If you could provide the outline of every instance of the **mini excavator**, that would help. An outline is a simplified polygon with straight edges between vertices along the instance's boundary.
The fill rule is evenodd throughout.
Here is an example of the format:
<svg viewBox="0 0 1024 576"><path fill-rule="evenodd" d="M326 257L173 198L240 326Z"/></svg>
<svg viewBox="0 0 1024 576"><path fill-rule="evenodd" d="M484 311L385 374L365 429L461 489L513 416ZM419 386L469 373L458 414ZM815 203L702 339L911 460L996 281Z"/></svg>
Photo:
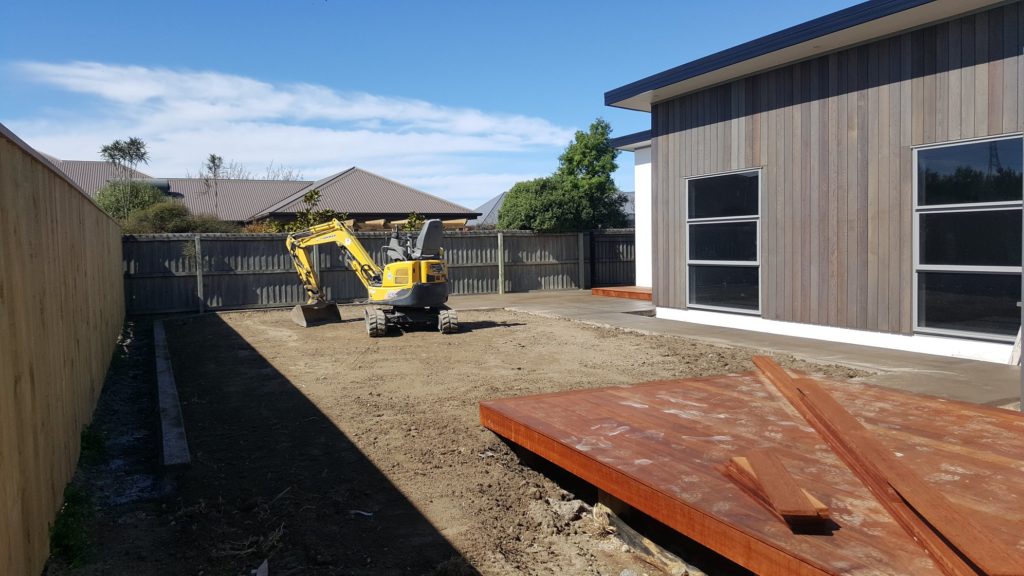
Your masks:
<svg viewBox="0 0 1024 576"><path fill-rule="evenodd" d="M351 230L337 219L287 236L286 244L296 270L307 293L307 304L295 306L291 313L292 320L301 326L342 320L337 305L329 301L321 290L320 279L313 263L311 247L334 242L341 248L342 258L369 293L364 315L367 332L371 338L384 336L391 325L403 328L417 326L436 327L443 335L458 332L457 313L446 306L448 295L448 273L441 246L443 227L441 220L427 220L416 238L394 230L389 241L383 248L389 263L380 268Z"/></svg>

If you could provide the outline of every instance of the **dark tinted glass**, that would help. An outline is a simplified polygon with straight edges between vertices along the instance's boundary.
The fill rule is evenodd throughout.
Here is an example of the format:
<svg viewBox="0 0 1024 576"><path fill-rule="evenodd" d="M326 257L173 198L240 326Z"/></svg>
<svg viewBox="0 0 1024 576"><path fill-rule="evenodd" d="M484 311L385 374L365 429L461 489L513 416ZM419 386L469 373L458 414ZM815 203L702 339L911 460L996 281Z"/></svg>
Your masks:
<svg viewBox="0 0 1024 576"><path fill-rule="evenodd" d="M1020 209L974 212L926 213L921 215L921 264L929 264L991 266L1021 266L1021 249L1022 217Z"/></svg>
<svg viewBox="0 0 1024 576"><path fill-rule="evenodd" d="M746 261L757 261L757 222L726 222L724 223L694 224L689 225L689 251L691 260Z"/></svg>
<svg viewBox="0 0 1024 576"><path fill-rule="evenodd" d="M923 327L1015 336L1020 324L1021 314L1016 305L1021 295L1021 278L1019 274L999 274L918 272L918 324Z"/></svg>
<svg viewBox="0 0 1024 576"><path fill-rule="evenodd" d="M759 309L759 267L705 266L689 266L689 299L690 303L755 311Z"/></svg>
<svg viewBox="0 0 1024 576"><path fill-rule="evenodd" d="M689 180L688 185L688 217L693 218L703 218L737 216L758 216L758 174L753 172L738 174L734 174Z"/></svg>
<svg viewBox="0 0 1024 576"><path fill-rule="evenodd" d="M1022 200L1022 139L1012 139L988 142L982 142L918 151L918 205L933 205Z"/></svg>

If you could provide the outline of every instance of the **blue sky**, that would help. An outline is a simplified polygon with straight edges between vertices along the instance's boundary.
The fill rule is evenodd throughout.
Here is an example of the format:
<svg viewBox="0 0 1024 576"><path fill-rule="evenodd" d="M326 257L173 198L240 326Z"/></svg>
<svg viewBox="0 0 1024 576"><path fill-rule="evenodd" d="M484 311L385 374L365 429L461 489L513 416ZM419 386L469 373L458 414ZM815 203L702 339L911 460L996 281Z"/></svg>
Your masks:
<svg viewBox="0 0 1024 576"><path fill-rule="evenodd" d="M97 149L114 139L138 135L148 142L152 158L145 171L160 178L195 173L211 151L261 174L270 162L296 168L311 180L356 165L474 208L519 180L550 174L573 133L602 115L620 136L650 127L647 114L604 107L605 91L708 54L856 3L836 0L774 0L768 10L764 1L544 2L358 2L322 0L148 2L8 0L0 8L0 121L39 150L67 159L98 159ZM622 154L616 179L622 189L632 190L632 155Z"/></svg>

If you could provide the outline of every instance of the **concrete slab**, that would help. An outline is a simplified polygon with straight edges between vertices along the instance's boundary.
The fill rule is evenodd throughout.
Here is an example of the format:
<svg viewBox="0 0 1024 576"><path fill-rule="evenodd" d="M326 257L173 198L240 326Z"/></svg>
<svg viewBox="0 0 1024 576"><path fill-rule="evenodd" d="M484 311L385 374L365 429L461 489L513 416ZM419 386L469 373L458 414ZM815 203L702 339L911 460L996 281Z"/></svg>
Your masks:
<svg viewBox="0 0 1024 576"><path fill-rule="evenodd" d="M654 307L650 302L594 296L587 291L574 290L490 295L452 296L448 305L458 310L507 309L545 316L569 319L595 325L653 334L683 337L721 346L751 348L767 354L787 354L813 362L843 365L875 372L863 381L896 389L983 404L1002 406L1018 401L1021 379L1019 367L941 356L915 353L703 325L653 318Z"/></svg>

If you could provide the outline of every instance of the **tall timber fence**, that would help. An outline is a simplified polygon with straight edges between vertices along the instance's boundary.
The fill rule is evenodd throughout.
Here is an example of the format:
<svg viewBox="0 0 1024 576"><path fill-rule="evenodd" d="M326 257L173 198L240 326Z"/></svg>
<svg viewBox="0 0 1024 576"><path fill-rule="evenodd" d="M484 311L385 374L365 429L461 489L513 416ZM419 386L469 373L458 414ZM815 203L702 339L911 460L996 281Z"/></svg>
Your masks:
<svg viewBox="0 0 1024 576"><path fill-rule="evenodd" d="M161 234L125 236L123 242L126 302L129 314L142 314L289 306L304 301L305 296L284 246L285 234ZM632 229L563 234L542 234L514 231L445 232L442 243L448 264L452 294L478 294L588 288L592 286L631 285L635 280L634 235ZM318 246L315 259L328 299L344 302L366 297L365 291L353 272L344 266L336 244ZM389 238L388 232L361 232L356 234L379 263L383 264L382 248Z"/></svg>
<svg viewBox="0 0 1024 576"><path fill-rule="evenodd" d="M80 433L91 417L120 333L124 312L120 227L49 162L0 124L0 228L5 234L0 246L0 259L5 273L0 274L0 574L22 576L41 574L49 553L48 529L62 504L64 487L73 475L80 450Z"/></svg>

